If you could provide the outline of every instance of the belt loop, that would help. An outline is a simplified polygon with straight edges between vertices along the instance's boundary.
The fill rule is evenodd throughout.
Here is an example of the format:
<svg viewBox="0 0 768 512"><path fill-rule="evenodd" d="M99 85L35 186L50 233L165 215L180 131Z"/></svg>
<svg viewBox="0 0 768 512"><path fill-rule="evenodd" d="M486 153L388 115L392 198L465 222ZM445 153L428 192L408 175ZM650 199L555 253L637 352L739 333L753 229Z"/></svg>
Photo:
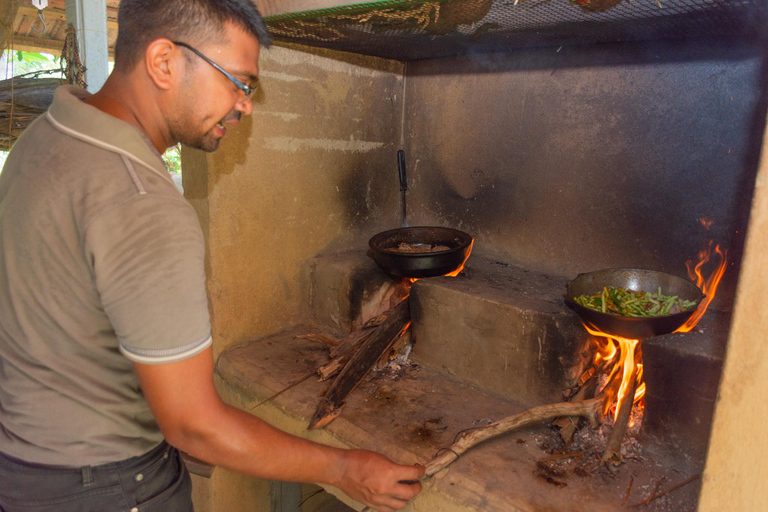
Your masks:
<svg viewBox="0 0 768 512"><path fill-rule="evenodd" d="M87 487L93 484L94 482L92 471L92 466L83 466L82 469L82 473L83 485Z"/></svg>

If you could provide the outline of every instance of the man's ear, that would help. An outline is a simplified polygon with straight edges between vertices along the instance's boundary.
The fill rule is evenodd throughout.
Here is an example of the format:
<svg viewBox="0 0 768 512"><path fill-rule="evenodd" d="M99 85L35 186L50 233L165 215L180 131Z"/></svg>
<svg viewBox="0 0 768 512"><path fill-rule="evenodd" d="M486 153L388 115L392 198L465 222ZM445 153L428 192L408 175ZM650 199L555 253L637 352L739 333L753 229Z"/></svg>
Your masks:
<svg viewBox="0 0 768 512"><path fill-rule="evenodd" d="M162 90L167 90L171 89L180 77L183 57L181 50L168 39L164 38L159 38L150 42L145 51L144 62L146 71L148 76L155 86Z"/></svg>

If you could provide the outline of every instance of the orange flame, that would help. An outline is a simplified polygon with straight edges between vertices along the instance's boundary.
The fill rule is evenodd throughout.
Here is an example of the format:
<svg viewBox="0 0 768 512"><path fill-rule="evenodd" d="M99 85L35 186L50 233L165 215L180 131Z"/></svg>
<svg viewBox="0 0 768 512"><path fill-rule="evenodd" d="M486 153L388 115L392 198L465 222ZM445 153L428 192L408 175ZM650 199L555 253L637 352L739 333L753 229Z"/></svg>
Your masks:
<svg viewBox="0 0 768 512"><path fill-rule="evenodd" d="M714 221L703 217L699 219L700 224L701 224L708 232Z"/></svg>
<svg viewBox="0 0 768 512"><path fill-rule="evenodd" d="M675 332L688 332L692 330L703 316L712 300L714 299L717 288L724 274L727 264L727 250L721 250L719 244L712 250L713 241L711 239L707 246L698 253L698 262L694 265L693 260L687 260L686 265L690 279L701 289L705 297L698 306L697 310L684 325L677 329ZM719 256L720 260L719 264L709 277L705 280L702 274L702 269L712 258L713 252Z"/></svg>
<svg viewBox="0 0 768 512"><path fill-rule="evenodd" d="M598 348L598 353L596 357L596 364L603 360L611 362L618 352L619 356L610 375L617 371L622 371L620 386L615 400L606 400L606 409L602 412L606 415L615 403L620 403L630 386L633 374L638 382L633 400L636 404L642 399L645 393L645 386L642 380L642 364L635 362L639 352L639 340L623 338L605 333L594 327L584 324L587 331L595 337L609 339L605 346Z"/></svg>
<svg viewBox="0 0 768 512"><path fill-rule="evenodd" d="M459 274L464 268L468 259L471 254L473 248L474 242L473 238L468 249L467 254L464 260L460 266L456 270L444 275L450 277L455 277L459 275Z"/></svg>
<svg viewBox="0 0 768 512"><path fill-rule="evenodd" d="M459 275L461 271L465 268L466 263L472 251L474 243L474 239L473 238L468 248L467 254L465 258L459 267L455 270L441 277L455 277ZM409 278L410 284L414 283L421 278Z"/></svg>
<svg viewBox="0 0 768 512"><path fill-rule="evenodd" d="M640 348L640 340L628 339L602 332L594 326L585 324L583 324L589 333L596 337L597 349L594 361L594 367L602 366L603 362L612 363L609 382L621 370L621 383L615 399L607 400L604 414L608 414L610 410L616 403L620 403L631 383L630 379L634 371L637 381L637 385L633 402L641 407L646 388L643 378L643 371L642 356ZM690 279L700 288L705 296L696 311L686 323L674 332L688 332L692 330L705 313L715 294L727 266L727 250L721 249L719 245L713 247L713 241L709 240L707 246L698 253L698 262L694 264L693 260L686 261L686 265ZM705 279L701 270L712 260L713 254L717 254L719 258L716 269ZM703 226L708 229L712 222L705 219L699 219Z"/></svg>

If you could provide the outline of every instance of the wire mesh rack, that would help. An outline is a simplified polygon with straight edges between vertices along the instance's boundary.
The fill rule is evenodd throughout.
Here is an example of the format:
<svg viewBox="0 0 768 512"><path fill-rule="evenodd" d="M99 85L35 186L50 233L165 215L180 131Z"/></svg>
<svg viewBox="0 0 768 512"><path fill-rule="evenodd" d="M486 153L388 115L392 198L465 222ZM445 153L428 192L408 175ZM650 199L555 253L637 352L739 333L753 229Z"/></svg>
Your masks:
<svg viewBox="0 0 768 512"><path fill-rule="evenodd" d="M372 2L267 17L266 21L276 40L407 61L478 52L505 51L518 48L611 42L724 37L755 38L768 31L767 0L380 0Z"/></svg>

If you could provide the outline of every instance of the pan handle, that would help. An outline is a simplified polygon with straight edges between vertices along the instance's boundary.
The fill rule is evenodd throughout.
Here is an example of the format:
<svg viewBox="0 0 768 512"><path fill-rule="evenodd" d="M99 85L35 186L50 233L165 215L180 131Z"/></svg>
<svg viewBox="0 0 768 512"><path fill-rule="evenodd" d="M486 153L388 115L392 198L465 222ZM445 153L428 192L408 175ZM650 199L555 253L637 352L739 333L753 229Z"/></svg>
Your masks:
<svg viewBox="0 0 768 512"><path fill-rule="evenodd" d="M403 150L397 150L397 158L399 175L400 187L400 191L406 191L407 189L406 171L405 156Z"/></svg>

